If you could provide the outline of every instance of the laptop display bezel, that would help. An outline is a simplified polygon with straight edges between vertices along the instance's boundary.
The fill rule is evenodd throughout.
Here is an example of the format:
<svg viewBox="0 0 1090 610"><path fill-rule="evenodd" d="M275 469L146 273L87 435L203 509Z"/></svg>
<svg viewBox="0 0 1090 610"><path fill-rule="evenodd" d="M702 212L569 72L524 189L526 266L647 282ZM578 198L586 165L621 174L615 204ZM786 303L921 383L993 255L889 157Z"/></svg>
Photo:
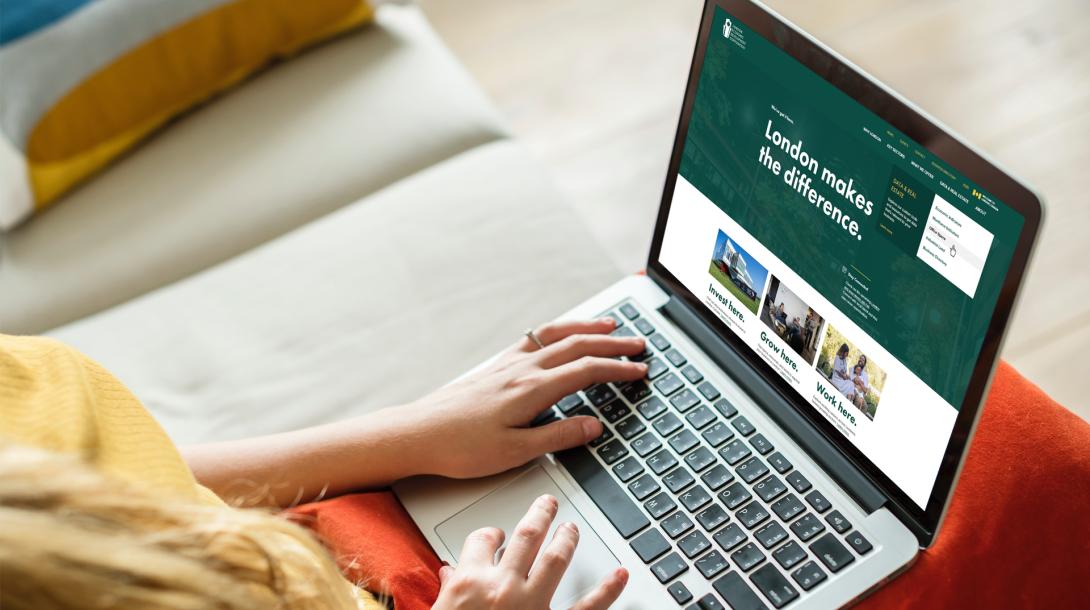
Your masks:
<svg viewBox="0 0 1090 610"><path fill-rule="evenodd" d="M1001 343L1042 218L1042 205L1035 194L904 99L784 19L750 0L706 0L647 264L648 275L716 330L719 337L742 357L886 495L895 514L907 521L925 548L936 534L955 484L993 372ZM716 6L722 8L732 16L915 141L1024 217L1025 223L1005 279L926 508L921 508L814 409L755 353L723 325L707 307L658 261L710 30Z"/></svg>

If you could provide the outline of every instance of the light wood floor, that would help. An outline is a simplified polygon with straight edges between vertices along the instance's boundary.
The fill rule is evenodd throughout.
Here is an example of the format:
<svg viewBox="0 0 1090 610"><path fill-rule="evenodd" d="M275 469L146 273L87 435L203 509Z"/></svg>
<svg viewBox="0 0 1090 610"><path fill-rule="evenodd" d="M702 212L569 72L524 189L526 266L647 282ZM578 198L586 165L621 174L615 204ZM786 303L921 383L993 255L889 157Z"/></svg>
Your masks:
<svg viewBox="0 0 1090 610"><path fill-rule="evenodd" d="M1090 170L1090 1L1052 0L1001 3L987 0L843 0L833 3L804 0L770 0L774 8L939 118L1041 191L1047 202L1047 217L1003 356L1063 404L1090 420L1090 203L1087 196ZM690 60L702 1L688 0L420 0L435 27L508 118L515 133L538 156L622 269L643 268Z"/></svg>

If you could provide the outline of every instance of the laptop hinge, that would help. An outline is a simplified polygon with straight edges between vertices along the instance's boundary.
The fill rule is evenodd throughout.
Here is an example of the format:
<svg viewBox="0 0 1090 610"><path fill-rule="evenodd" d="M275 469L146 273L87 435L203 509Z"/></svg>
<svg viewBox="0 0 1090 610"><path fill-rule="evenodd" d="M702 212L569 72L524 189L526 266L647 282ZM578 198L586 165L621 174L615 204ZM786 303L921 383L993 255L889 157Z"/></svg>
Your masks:
<svg viewBox="0 0 1090 610"><path fill-rule="evenodd" d="M660 310L686 333L729 375L829 474L839 483L868 514L875 511L886 503L885 495L821 433L791 406L784 397L729 346L724 343L707 323L689 309L683 301L671 296L669 300Z"/></svg>

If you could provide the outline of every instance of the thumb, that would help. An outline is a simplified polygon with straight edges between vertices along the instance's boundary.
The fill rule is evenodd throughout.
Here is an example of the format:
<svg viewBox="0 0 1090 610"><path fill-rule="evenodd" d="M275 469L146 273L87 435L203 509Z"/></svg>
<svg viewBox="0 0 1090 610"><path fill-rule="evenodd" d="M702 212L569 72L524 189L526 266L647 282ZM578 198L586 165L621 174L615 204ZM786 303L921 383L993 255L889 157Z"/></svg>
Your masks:
<svg viewBox="0 0 1090 610"><path fill-rule="evenodd" d="M454 569L448 565L444 565L440 567L438 572L438 576L440 583L440 590L444 587L448 581L450 577L454 573Z"/></svg>
<svg viewBox="0 0 1090 610"><path fill-rule="evenodd" d="M528 430L530 440L528 444L535 456L583 445L601 435L603 431L603 425L595 417L587 416L580 416L566 419Z"/></svg>

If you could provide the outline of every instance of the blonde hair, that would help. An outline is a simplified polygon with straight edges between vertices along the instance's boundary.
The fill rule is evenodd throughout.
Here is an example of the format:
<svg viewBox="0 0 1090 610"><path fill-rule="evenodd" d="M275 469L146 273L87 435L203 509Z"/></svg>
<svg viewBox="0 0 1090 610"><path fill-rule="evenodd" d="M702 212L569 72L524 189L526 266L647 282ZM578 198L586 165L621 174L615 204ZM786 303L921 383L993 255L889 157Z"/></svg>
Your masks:
<svg viewBox="0 0 1090 610"><path fill-rule="evenodd" d="M155 493L122 480L105 475L71 456L56 454L0 440L0 609L137 608L151 610L255 609L356 609L362 607L351 584L342 577L334 561L308 532L285 519L257 510L210 506Z"/></svg>

